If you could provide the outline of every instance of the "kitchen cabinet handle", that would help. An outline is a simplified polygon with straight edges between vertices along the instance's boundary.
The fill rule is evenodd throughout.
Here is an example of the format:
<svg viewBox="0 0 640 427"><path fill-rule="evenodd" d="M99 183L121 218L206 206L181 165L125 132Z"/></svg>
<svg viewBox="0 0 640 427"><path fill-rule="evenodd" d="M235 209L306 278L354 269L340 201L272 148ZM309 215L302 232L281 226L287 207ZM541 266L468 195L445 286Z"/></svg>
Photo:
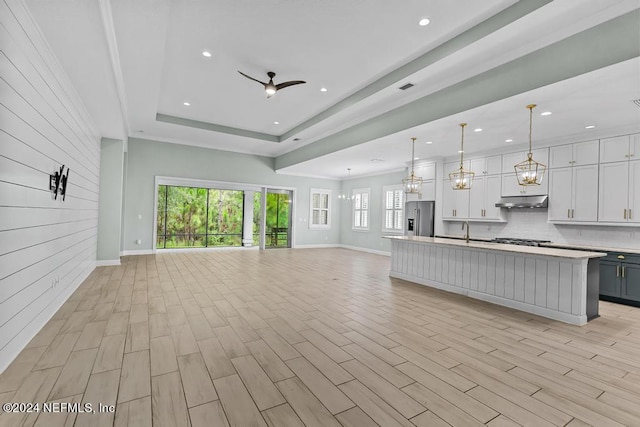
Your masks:
<svg viewBox="0 0 640 427"><path fill-rule="evenodd" d="M632 211L633 210L629 209L628 214L628 219L632 219Z"/></svg>
<svg viewBox="0 0 640 427"><path fill-rule="evenodd" d="M570 218L570 209L568 209L567 212L567 217Z"/></svg>
<svg viewBox="0 0 640 427"><path fill-rule="evenodd" d="M617 258L618 259L624 260L625 258L625 256L623 255L618 255Z"/></svg>
<svg viewBox="0 0 640 427"><path fill-rule="evenodd" d="M617 265L616 268L616 277L619 277L620 275L620 265Z"/></svg>
<svg viewBox="0 0 640 427"><path fill-rule="evenodd" d="M574 218L574 209L571 209L571 218Z"/></svg>
<svg viewBox="0 0 640 427"><path fill-rule="evenodd" d="M626 219L627 219L627 209L624 209L623 218Z"/></svg>
<svg viewBox="0 0 640 427"><path fill-rule="evenodd" d="M622 278L625 278L625 266L622 266L622 270L621 275Z"/></svg>

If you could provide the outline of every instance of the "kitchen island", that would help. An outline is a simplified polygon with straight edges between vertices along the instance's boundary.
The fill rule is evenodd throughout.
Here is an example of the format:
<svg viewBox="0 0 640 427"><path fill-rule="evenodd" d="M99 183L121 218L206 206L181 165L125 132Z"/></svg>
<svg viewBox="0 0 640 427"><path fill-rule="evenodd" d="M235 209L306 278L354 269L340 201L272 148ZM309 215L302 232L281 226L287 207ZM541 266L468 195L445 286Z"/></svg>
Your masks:
<svg viewBox="0 0 640 427"><path fill-rule="evenodd" d="M607 255L603 253L540 247L534 247L443 238L404 236L386 236L392 244L390 276L528 312L572 324L581 325L598 316L599 276L599 258Z"/></svg>

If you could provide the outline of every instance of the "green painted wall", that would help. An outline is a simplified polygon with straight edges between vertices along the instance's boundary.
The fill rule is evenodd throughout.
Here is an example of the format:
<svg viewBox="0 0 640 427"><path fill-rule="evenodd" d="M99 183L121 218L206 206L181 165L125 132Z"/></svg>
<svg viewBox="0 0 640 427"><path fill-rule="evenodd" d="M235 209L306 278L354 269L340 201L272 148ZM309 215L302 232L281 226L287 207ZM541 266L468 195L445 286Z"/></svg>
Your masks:
<svg viewBox="0 0 640 427"><path fill-rule="evenodd" d="M351 246L363 248L375 251L390 252L391 248L390 241L382 238L383 196L382 192L384 186L401 184L402 179L406 177L406 172L399 172L387 174L346 180L342 182L342 191L346 194L351 194L353 189L370 188L370 208L369 212L370 226L368 231L354 231L352 228L352 206L342 202L341 227L341 244Z"/></svg>
<svg viewBox="0 0 640 427"><path fill-rule="evenodd" d="M99 214L98 223L97 254L97 261L119 261L122 212L122 199L124 156L124 141L104 138L101 141L100 170Z"/></svg>
<svg viewBox="0 0 640 427"><path fill-rule="evenodd" d="M337 197L340 190L340 181L275 174L273 158L133 138L129 138L126 167L123 246L124 251L148 251L153 249L154 207L155 176L159 176L242 183L257 185L291 187L296 189L295 212L295 245L340 244L340 208ZM334 207L329 230L310 230L308 226L309 210L309 193L311 188L332 189L332 203ZM136 240L141 240L141 244L135 244Z"/></svg>

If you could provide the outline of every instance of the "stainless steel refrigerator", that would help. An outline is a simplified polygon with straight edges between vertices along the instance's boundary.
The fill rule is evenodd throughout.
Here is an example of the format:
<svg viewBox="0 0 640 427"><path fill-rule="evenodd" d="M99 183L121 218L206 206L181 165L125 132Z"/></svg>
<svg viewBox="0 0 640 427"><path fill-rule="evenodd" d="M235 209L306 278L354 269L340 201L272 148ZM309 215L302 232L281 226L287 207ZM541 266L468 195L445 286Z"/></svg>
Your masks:
<svg viewBox="0 0 640 427"><path fill-rule="evenodd" d="M434 237L434 215L435 209L433 201L412 201L410 202L406 202L405 207L406 222L405 223L406 235L411 236L421 236Z"/></svg>

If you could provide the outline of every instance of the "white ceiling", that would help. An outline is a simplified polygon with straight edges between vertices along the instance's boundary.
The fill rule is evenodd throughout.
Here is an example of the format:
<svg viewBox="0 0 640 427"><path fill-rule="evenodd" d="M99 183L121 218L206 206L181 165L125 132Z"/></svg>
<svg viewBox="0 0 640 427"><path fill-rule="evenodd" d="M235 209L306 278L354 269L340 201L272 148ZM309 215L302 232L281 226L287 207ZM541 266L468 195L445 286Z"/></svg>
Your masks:
<svg viewBox="0 0 640 427"><path fill-rule="evenodd" d="M472 38L423 67L402 74L397 70L416 58L435 53L435 48L517 2L513 0L402 1L370 0L252 0L181 1L161 0L25 0L103 136L115 138L137 137L276 157L321 142L340 131L346 129L638 8L638 0L604 0L594 1L556 0L482 37ZM445 157L455 155L459 141L458 122L468 121L466 153L503 149L505 138L514 138L513 147L526 138L528 115L524 105L534 102L540 105L536 113L549 109L554 115L535 118L534 135L537 144L594 137L625 129L640 130L640 109L630 101L640 98L640 63L636 58L405 130L282 168L279 172L341 178L350 166L353 176L403 168L410 155L409 136L418 136L417 157ZM284 89L267 101L262 87L238 74L237 69L264 81L268 70L276 72L275 83L302 78L307 84ZM210 129L222 126L240 129L240 135L157 121L157 113L205 123ZM246 136L249 131L284 137L279 143ZM405 92L396 89L408 81L416 86ZM421 28L416 22L426 16L432 24ZM583 127L587 122L598 126L588 134ZM207 59L200 54L205 48L214 55ZM472 132L478 126L485 130L481 133ZM327 109L333 113L318 118ZM385 162L371 163L373 157Z"/></svg>

